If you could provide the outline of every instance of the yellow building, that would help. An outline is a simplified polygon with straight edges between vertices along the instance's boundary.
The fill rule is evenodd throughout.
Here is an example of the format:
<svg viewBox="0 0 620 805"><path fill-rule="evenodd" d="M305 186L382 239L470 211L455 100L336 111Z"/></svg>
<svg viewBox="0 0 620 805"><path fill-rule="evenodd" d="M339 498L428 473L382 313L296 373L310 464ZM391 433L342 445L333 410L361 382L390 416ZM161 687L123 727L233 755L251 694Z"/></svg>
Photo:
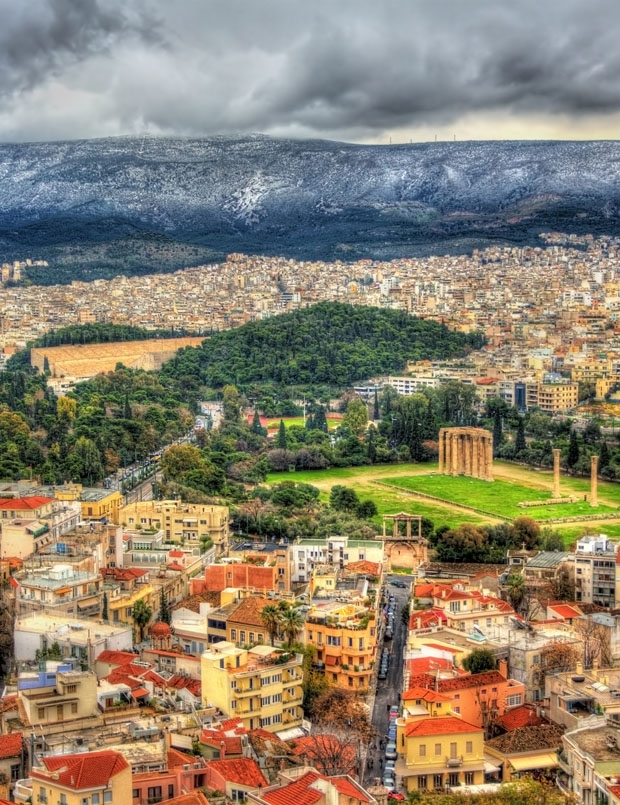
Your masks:
<svg viewBox="0 0 620 805"><path fill-rule="evenodd" d="M305 623L304 634L305 643L314 646L316 650L314 661L317 666L324 669L327 679L338 687L364 691L369 689L376 654L377 634L377 626L375 612L366 607L350 604L333 603L315 607L309 612Z"/></svg>
<svg viewBox="0 0 620 805"><path fill-rule="evenodd" d="M273 732L301 725L303 715L302 706L302 655L276 649L267 645L260 645L248 650L238 648L227 642L214 643L201 657L202 704L217 707L229 717L239 717L248 730L260 728Z"/></svg>
<svg viewBox="0 0 620 805"><path fill-rule="evenodd" d="M479 785L484 782L484 730L468 723L453 715L447 715L430 717L430 709L427 714L397 720L397 746L398 758L394 770L407 791L444 791L447 786ZM421 697L420 705L435 706L438 702L427 702Z"/></svg>
<svg viewBox="0 0 620 805"><path fill-rule="evenodd" d="M122 805L132 802L132 776L131 767L120 753L112 750L45 757L41 758L41 765L32 769L32 802L53 805Z"/></svg>
<svg viewBox="0 0 620 805"><path fill-rule="evenodd" d="M94 520L110 522L117 524L120 522L119 517L119 513L123 499L121 493L115 490L95 488L85 488L80 491L79 500L81 504L82 516L83 520Z"/></svg>
<svg viewBox="0 0 620 805"><path fill-rule="evenodd" d="M122 507L120 511L120 522L132 528L163 530L165 540L181 544L198 544L206 537L210 538L217 547L219 554L227 547L229 532L229 509L225 506L185 503L174 500L165 501L141 501Z"/></svg>
<svg viewBox="0 0 620 805"><path fill-rule="evenodd" d="M96 727L102 722L97 703L97 679L95 674L89 671L62 671L54 672L40 671L21 674L18 681L18 694L20 706L24 713L28 726L36 727L39 734L41 730L46 734Z"/></svg>

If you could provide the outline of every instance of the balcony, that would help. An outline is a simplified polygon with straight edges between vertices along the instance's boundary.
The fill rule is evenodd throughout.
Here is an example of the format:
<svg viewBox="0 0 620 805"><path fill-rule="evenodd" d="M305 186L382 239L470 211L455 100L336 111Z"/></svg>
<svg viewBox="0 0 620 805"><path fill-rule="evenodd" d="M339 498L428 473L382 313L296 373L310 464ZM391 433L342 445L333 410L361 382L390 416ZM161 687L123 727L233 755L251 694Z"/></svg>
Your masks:
<svg viewBox="0 0 620 805"><path fill-rule="evenodd" d="M452 757L445 757L446 765L449 768L454 768L462 766L464 761L463 756L456 756Z"/></svg>
<svg viewBox="0 0 620 805"><path fill-rule="evenodd" d="M564 771L566 775L572 775L572 770L569 764L568 759L563 749L559 749L556 753L559 767Z"/></svg>
<svg viewBox="0 0 620 805"><path fill-rule="evenodd" d="M561 771L556 774L556 783L559 789L565 794L572 797L573 792L571 788L571 777L570 777Z"/></svg>

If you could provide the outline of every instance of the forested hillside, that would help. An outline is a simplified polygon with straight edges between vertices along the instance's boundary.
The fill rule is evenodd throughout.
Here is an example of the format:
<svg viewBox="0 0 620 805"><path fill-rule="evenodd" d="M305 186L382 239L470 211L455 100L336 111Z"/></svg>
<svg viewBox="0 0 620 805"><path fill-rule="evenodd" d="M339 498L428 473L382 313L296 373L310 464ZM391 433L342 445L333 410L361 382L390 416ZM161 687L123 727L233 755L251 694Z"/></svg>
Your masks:
<svg viewBox="0 0 620 805"><path fill-rule="evenodd" d="M272 382L287 385L325 384L341 388L375 375L402 372L408 360L450 358L482 345L481 334L469 335L452 331L440 324L412 317L400 311L325 302L287 314L248 324L236 329L214 334L199 348L184 350L163 368L163 375L177 379L189 377L215 389L232 383L241 388L249 384Z"/></svg>

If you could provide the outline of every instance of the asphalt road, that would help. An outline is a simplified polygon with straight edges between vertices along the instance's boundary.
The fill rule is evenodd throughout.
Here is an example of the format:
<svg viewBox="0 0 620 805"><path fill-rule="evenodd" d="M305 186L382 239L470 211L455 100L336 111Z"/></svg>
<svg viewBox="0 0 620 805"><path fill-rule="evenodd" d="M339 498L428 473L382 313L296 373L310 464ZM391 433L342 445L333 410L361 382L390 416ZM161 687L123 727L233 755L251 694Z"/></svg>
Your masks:
<svg viewBox="0 0 620 805"><path fill-rule="evenodd" d="M394 636L392 640L385 640L377 653L377 664L379 664L381 654L384 646L391 650L391 658L388 670L388 677L384 680L377 680L377 687L372 716L372 723L376 733L375 748L370 753L367 760L365 779L366 784L373 783L375 778L383 776L383 765L379 762L384 759L383 753L377 748L379 738L385 738L387 734L389 708L393 705L399 705L403 674L403 655L408 629L401 621L401 611L410 594L410 580L405 576L387 576L387 594L395 595L396 600ZM399 579L405 581L407 585L406 589L390 586L389 581L392 579Z"/></svg>

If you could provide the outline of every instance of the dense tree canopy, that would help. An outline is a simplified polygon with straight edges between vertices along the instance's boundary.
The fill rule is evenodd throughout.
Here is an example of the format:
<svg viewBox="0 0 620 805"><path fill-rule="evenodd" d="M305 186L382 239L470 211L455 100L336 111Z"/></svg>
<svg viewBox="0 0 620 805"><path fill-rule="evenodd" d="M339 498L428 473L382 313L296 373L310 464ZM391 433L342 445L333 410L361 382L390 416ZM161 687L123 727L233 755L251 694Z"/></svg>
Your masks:
<svg viewBox="0 0 620 805"><path fill-rule="evenodd" d="M322 383L342 388L352 383L383 373L402 372L408 360L451 358L481 345L483 340L480 334L469 335L453 331L435 322L418 319L400 311L327 302L264 320L249 323L239 328L214 334L200 348L184 350L162 369L166 375L177 378L190 375L215 389L232 383L241 388L253 383L276 382L285 385L298 385Z"/></svg>

